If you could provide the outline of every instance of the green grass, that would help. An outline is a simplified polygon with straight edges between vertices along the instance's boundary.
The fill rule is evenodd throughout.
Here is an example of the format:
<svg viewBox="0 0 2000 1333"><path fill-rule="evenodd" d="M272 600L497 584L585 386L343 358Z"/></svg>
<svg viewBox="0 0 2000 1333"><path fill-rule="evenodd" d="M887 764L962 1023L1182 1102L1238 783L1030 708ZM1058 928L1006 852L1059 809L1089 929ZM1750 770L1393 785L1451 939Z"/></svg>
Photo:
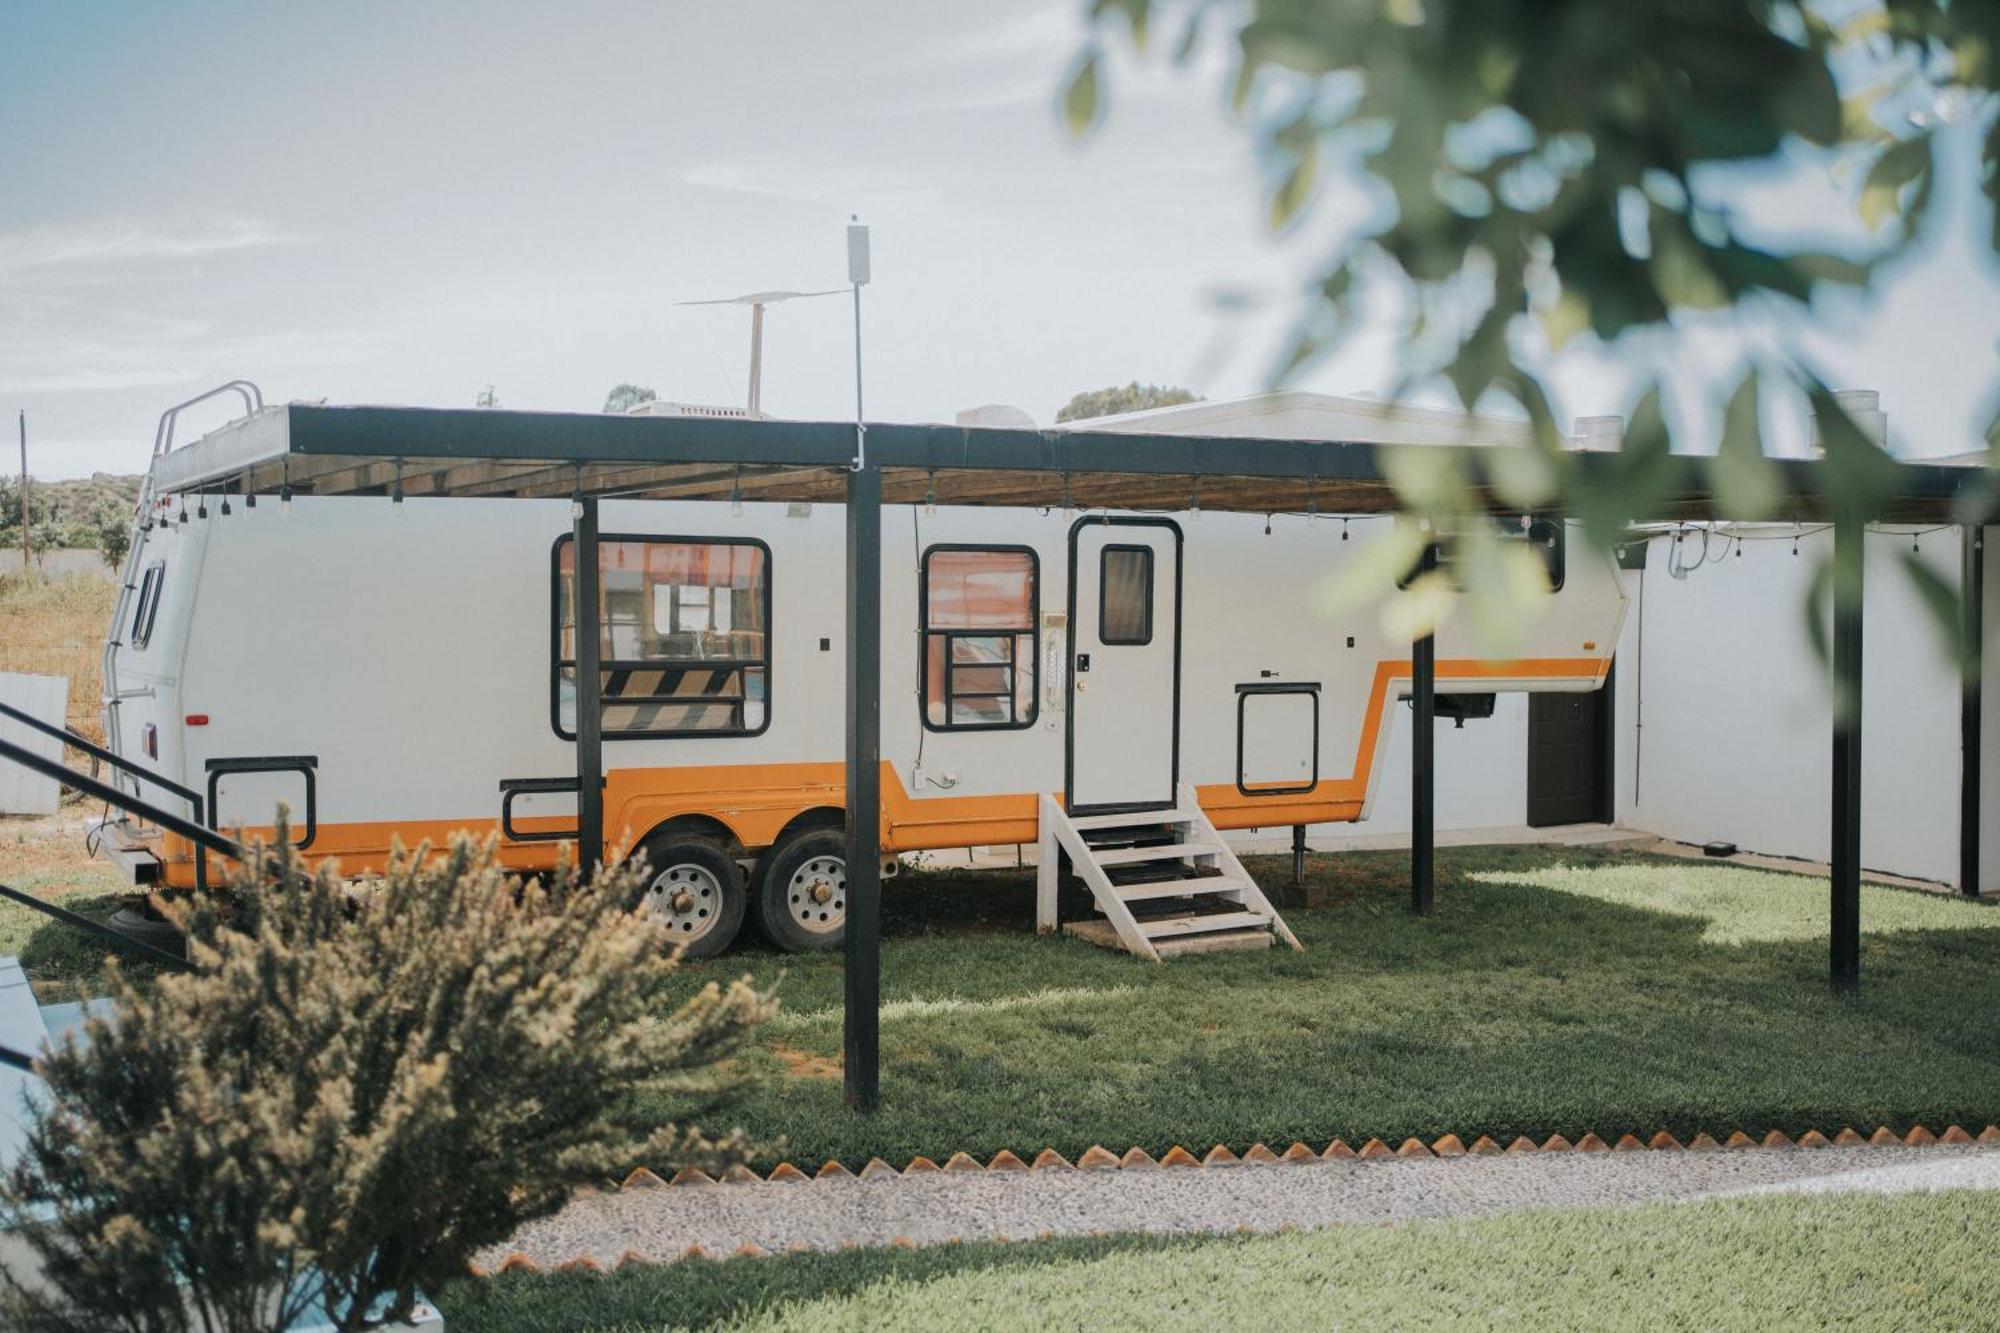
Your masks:
<svg viewBox="0 0 2000 1333"><path fill-rule="evenodd" d="M1403 857L1393 854L1313 857L1305 907L1286 910L1307 951L1184 957L1157 967L1073 941L1032 936L1032 880L1022 873L931 873L890 881L884 909L883 1109L858 1115L840 1100L840 958L740 953L688 969L690 985L744 969L780 982L786 1010L751 1061L772 1076L734 1118L802 1163L1016 1150L1190 1146L1465 1135L1763 1131L2000 1121L2000 915L1990 906L1878 887L1863 888L1864 984L1859 1000L1836 999L1826 987L1825 880L1592 849L1451 850L1441 855L1438 914L1421 920L1408 913ZM638 1099L626 1112L635 1123L669 1118L675 1108ZM1275 859L1252 867L1269 884L1288 879L1288 864Z"/></svg>
<svg viewBox="0 0 2000 1333"><path fill-rule="evenodd" d="M1216 1328L1652 1328L1991 1327L2000 1284L1989 1250L2000 1208L1993 1195L1967 1191L1928 1195L1758 1198L1616 1210L1547 1211L1465 1221L1336 1228L1312 1233L1185 1240L1123 1238L847 1252L628 1268L611 1275L510 1276L457 1282L439 1298L452 1333L558 1333L559 1329L628 1333L659 1329Z"/></svg>
<svg viewBox="0 0 2000 1333"><path fill-rule="evenodd" d="M45 819L0 819L0 882L101 922L136 892L108 861L82 859L82 807L67 806L63 815ZM18 955L41 1003L63 1002L103 994L106 950L95 938L18 904L0 900L0 956ZM131 976L152 976L154 966L127 955L123 964Z"/></svg>

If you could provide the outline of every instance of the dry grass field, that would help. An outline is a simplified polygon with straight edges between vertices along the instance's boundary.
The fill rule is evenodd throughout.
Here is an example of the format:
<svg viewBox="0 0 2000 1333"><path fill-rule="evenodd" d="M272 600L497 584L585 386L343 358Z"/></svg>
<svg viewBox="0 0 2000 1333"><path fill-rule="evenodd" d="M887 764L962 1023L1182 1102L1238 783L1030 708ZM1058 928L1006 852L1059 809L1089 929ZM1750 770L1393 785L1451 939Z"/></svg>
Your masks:
<svg viewBox="0 0 2000 1333"><path fill-rule="evenodd" d="M50 577L13 575L0 576L0 671L64 675L70 677L68 724L84 735L102 741L98 702L101 688L100 659L105 631L116 600L117 586L114 582L78 575Z"/></svg>

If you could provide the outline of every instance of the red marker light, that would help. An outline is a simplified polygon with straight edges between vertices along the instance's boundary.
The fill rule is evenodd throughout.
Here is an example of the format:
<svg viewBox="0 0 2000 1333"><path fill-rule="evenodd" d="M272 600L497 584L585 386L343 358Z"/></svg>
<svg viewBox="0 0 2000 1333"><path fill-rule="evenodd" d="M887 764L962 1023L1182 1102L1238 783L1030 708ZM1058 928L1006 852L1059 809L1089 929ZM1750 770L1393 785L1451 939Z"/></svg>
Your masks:
<svg viewBox="0 0 2000 1333"><path fill-rule="evenodd" d="M209 715L205 713L193 713L185 716L185 725L192 727L207 726L210 720Z"/></svg>

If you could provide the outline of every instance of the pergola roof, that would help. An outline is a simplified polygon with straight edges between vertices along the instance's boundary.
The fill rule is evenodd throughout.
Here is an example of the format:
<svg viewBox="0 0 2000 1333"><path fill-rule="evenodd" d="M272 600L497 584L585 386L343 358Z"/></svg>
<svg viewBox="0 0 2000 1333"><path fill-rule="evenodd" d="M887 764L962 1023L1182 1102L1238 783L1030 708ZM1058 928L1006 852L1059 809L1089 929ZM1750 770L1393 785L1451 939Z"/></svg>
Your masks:
<svg viewBox="0 0 2000 1333"><path fill-rule="evenodd" d="M277 494L286 484L302 495L381 495L398 483L410 497L600 497L840 501L856 441L854 423L425 408L288 404L263 409L155 460L156 491ZM1392 450L1481 450L1479 445L1407 445L1111 431L1049 430L876 423L866 428L868 458L882 470L884 502L1094 507L1185 510L1195 496L1204 509L1259 512L1379 513L1399 508L1382 462ZM1953 498L1979 478L1977 468L1900 462L1878 517L1911 522L1950 521ZM1721 519L1704 459L1676 456L1666 497L1646 519ZM1824 464L1808 460L1775 460L1791 502L1784 517L1823 517ZM1583 454L1584 469L1615 468L1616 455Z"/></svg>

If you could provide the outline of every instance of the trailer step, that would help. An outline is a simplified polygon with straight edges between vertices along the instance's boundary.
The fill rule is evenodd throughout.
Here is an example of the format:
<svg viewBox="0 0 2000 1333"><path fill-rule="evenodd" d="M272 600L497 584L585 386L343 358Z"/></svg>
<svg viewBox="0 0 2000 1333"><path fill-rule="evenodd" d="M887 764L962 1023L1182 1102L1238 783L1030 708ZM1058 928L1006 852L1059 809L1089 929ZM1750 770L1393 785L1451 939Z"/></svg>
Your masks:
<svg viewBox="0 0 2000 1333"><path fill-rule="evenodd" d="M1183 783L1173 808L1071 817L1053 795L1040 798L1036 917L1038 934L1064 933L1156 962L1171 954L1269 947L1275 938L1298 950L1302 947L1203 811L1191 785ZM1060 865L1066 860L1088 887L1102 921L1060 921ZM1135 916L1132 906L1156 900L1165 910L1153 916ZM1188 910L1197 904L1164 902L1171 899L1200 900L1218 910Z"/></svg>
<svg viewBox="0 0 2000 1333"><path fill-rule="evenodd" d="M1114 885L1118 899L1127 903L1161 898L1233 893L1242 890L1244 882L1228 876L1196 876L1181 879L1127 883Z"/></svg>
<svg viewBox="0 0 2000 1333"><path fill-rule="evenodd" d="M1148 918L1137 918L1141 931L1151 940L1241 929L1268 929L1273 918L1268 914L1252 911L1209 913L1190 913Z"/></svg>
<svg viewBox="0 0 2000 1333"><path fill-rule="evenodd" d="M1100 866L1109 866L1140 862L1185 859L1199 856L1214 857L1219 851L1213 844L1180 842L1166 844L1095 851L1092 859Z"/></svg>
<svg viewBox="0 0 2000 1333"><path fill-rule="evenodd" d="M1070 825L1079 830L1116 829L1190 823L1201 817L1198 813L1177 807L1170 809L1070 817Z"/></svg>

